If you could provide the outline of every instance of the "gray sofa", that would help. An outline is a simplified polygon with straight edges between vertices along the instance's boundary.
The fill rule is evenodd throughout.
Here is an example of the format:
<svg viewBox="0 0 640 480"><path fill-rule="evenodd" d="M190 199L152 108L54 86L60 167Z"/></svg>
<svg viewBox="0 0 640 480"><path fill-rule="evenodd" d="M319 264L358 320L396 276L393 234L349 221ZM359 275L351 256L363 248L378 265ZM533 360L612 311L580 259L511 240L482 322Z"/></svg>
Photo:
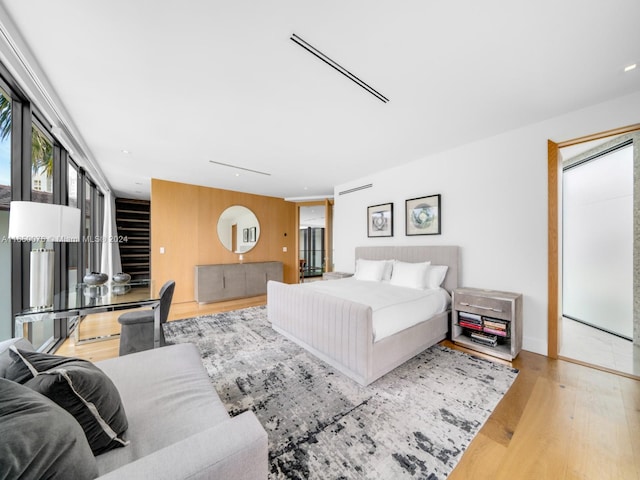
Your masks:
<svg viewBox="0 0 640 480"><path fill-rule="evenodd" d="M111 450L95 457L100 479L138 479L143 478L166 479L266 479L268 474L268 453L266 433L253 413L247 411L231 419L216 393L202 364L197 346L191 344L180 344L147 351L95 363L113 382L119 391L129 424L123 437L130 442L127 446ZM17 340L0 342L0 372L8 356L7 348ZM31 347L21 339L16 347L23 349Z"/></svg>

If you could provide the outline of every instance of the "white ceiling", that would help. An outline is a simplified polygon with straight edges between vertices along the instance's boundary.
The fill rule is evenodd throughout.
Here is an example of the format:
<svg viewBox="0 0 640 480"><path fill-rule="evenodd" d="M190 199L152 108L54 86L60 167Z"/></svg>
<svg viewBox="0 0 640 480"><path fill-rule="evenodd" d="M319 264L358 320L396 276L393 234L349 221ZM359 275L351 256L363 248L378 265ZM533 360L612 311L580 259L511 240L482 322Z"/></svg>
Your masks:
<svg viewBox="0 0 640 480"><path fill-rule="evenodd" d="M624 74L623 67L640 60L639 0L448 0L215 1L209 0L0 0L18 31L67 112L74 127L118 196L148 198L150 179L155 178L280 197L332 195L334 186L436 152L640 90L640 68ZM289 39L294 32L391 99L385 104L321 62ZM214 165L211 160L272 174L267 176Z"/></svg>

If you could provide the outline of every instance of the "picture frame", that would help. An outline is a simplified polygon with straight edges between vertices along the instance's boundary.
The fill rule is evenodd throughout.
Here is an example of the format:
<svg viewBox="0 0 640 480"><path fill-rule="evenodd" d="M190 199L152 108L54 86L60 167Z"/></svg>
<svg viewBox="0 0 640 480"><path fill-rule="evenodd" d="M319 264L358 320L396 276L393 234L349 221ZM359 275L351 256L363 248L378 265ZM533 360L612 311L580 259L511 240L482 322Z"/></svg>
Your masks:
<svg viewBox="0 0 640 480"><path fill-rule="evenodd" d="M246 243L249 241L249 230L248 228L244 228L243 231L243 242Z"/></svg>
<svg viewBox="0 0 640 480"><path fill-rule="evenodd" d="M256 242L257 227L251 227L249 230L249 242Z"/></svg>
<svg viewBox="0 0 640 480"><path fill-rule="evenodd" d="M441 194L426 196L406 200L405 211L405 233L407 236L416 235L436 235L441 234Z"/></svg>
<svg viewBox="0 0 640 480"><path fill-rule="evenodd" d="M367 207L367 237L393 237L393 203L386 203Z"/></svg>

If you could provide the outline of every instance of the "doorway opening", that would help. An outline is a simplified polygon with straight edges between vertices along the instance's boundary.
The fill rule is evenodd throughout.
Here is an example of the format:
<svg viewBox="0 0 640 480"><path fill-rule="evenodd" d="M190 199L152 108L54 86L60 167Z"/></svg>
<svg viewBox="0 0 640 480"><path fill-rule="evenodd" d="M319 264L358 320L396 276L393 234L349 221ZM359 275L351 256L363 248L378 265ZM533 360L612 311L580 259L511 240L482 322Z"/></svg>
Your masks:
<svg viewBox="0 0 640 480"><path fill-rule="evenodd" d="M327 200L322 202L303 203L298 205L298 228L297 247L299 267L299 281L304 282L322 279L324 273L331 271L332 267L332 202Z"/></svg>
<svg viewBox="0 0 640 480"><path fill-rule="evenodd" d="M640 246L638 240L640 229L638 187L638 178L640 151L640 124L558 144L549 141L549 313L548 355L553 358L559 358L635 377L640 377L640 330L638 326L638 288L640 284L633 274L638 271Z"/></svg>
<svg viewBox="0 0 640 480"><path fill-rule="evenodd" d="M559 355L585 362L595 362L609 369L633 372L633 147L633 140L627 135L580 144L580 153L576 153L576 146L561 148L562 168L562 319L563 334Z"/></svg>

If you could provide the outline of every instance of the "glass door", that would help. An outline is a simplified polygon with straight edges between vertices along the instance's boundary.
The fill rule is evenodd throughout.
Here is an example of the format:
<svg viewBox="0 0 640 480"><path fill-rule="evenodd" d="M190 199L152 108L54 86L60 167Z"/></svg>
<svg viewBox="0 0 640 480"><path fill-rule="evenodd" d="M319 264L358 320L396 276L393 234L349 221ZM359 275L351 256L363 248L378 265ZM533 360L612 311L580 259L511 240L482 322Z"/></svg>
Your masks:
<svg viewBox="0 0 640 480"><path fill-rule="evenodd" d="M633 146L631 139L597 153L567 160L563 166L562 185L562 199L563 211L562 240L563 316L609 333L631 340L633 336Z"/></svg>

